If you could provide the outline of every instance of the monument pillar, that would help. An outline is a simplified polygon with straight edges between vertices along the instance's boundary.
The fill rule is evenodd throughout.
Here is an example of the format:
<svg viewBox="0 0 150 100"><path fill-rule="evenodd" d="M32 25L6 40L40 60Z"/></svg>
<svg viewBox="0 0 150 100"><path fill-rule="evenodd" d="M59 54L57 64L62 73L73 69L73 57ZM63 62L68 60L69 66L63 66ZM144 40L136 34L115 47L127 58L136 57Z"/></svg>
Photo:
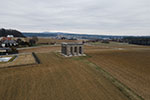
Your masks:
<svg viewBox="0 0 150 100"><path fill-rule="evenodd" d="M78 56L79 54L79 46L77 46L77 52L76 52Z"/></svg>
<svg viewBox="0 0 150 100"><path fill-rule="evenodd" d="M66 46L66 55L69 56L70 54L70 46Z"/></svg>
<svg viewBox="0 0 150 100"><path fill-rule="evenodd" d="M72 45L72 55L75 55L75 50L74 52L75 48L74 45L73 47Z"/></svg>

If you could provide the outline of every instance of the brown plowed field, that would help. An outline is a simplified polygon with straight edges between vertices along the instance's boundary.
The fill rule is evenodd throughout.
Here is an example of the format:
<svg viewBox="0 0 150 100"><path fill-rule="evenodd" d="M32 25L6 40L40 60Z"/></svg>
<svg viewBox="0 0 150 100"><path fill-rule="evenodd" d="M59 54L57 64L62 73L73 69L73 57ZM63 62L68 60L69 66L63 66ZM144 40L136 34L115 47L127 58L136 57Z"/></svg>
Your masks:
<svg viewBox="0 0 150 100"><path fill-rule="evenodd" d="M136 49L132 50L129 49L125 50L113 50L90 52L87 54L91 56L91 58L89 58L89 60L99 66L119 80L124 84L126 85L139 95L143 97L146 100L150 100L150 49Z"/></svg>
<svg viewBox="0 0 150 100"><path fill-rule="evenodd" d="M0 100L128 100L128 98L121 93L122 92L113 85L112 85L110 81L106 79L97 71L81 61L68 58L64 58L60 56L56 55L56 53L40 53L42 54L37 54L42 64L25 67L16 68L2 69L0 71Z"/></svg>

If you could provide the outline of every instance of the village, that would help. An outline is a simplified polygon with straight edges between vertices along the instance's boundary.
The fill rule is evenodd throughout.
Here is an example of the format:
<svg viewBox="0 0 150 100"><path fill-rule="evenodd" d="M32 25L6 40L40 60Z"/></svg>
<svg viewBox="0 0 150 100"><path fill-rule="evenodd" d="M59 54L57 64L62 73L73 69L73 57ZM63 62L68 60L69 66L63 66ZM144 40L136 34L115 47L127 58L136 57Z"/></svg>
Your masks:
<svg viewBox="0 0 150 100"><path fill-rule="evenodd" d="M26 37L22 35L22 33L18 31L10 30L1 29L0 32L1 30L0 35L1 33L0 40L0 65L1 63L0 68L2 68L15 66L22 65L32 64L36 63L35 61L34 54L31 53L27 54L20 54L18 50L19 48L23 48L30 47L36 44L37 38L35 37L30 38L26 38Z"/></svg>

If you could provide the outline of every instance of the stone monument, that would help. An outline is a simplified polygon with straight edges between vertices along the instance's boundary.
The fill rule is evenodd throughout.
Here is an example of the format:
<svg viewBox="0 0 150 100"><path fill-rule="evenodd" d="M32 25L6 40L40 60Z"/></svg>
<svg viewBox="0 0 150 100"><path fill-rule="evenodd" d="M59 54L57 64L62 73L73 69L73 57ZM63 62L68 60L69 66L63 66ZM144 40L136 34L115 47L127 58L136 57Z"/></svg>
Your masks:
<svg viewBox="0 0 150 100"><path fill-rule="evenodd" d="M84 56L85 55L83 51L83 44L79 43L62 43L61 46L61 53L65 56Z"/></svg>

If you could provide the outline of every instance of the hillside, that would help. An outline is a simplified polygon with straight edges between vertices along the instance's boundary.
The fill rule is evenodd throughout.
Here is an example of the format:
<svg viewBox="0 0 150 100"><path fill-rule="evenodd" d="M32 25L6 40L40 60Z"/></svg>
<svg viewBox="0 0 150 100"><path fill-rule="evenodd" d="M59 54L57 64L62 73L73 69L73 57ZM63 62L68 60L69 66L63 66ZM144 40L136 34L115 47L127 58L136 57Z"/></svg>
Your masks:
<svg viewBox="0 0 150 100"><path fill-rule="evenodd" d="M25 37L22 33L17 30L7 29L2 29L4 28L0 29L0 37L6 37L8 35L13 35L15 37Z"/></svg>

